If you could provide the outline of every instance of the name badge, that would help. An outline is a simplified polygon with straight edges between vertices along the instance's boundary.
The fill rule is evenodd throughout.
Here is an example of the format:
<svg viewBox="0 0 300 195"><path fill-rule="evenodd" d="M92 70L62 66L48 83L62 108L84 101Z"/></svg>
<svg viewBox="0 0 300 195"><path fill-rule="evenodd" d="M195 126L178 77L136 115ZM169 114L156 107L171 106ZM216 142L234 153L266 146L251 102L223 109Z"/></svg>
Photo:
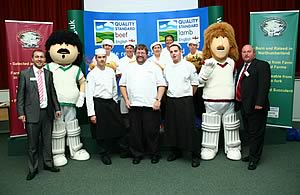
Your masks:
<svg viewBox="0 0 300 195"><path fill-rule="evenodd" d="M37 78L36 77L32 77L31 76L30 81L37 81Z"/></svg>
<svg viewBox="0 0 300 195"><path fill-rule="evenodd" d="M249 72L245 71L247 72L244 73L246 77L249 77L250 76Z"/></svg>

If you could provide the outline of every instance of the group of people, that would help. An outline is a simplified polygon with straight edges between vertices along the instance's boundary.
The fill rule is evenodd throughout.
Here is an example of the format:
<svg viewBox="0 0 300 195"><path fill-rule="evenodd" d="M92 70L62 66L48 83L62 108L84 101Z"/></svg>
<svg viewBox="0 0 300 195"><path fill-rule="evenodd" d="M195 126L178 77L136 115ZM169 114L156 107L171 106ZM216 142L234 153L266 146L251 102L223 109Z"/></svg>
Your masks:
<svg viewBox="0 0 300 195"><path fill-rule="evenodd" d="M171 149L166 161L173 161L183 156L183 152L189 152L191 159L191 167L199 167L200 159L209 160L213 159L218 151L218 143L221 121L223 122L225 151L228 159L247 161L249 170L255 170L262 153L267 114L269 107L268 94L270 86L270 68L268 63L255 58L255 51L251 45L245 45L242 49L242 57L244 62L238 69L232 57L227 55L233 46L229 39L225 36L216 36L206 43L212 55L208 56L207 51L198 51L199 42L193 39L187 44L191 52L183 58L181 45L175 41L172 35L165 36L166 48L162 48L161 42L155 42L150 46L154 56L148 58L148 47L143 44L136 45L129 40L124 46L126 56L119 60L112 51L113 45L112 40L103 40L102 48L96 49L86 81L85 92L87 111L91 126L92 135L97 141L102 162L106 165L112 164L110 154L113 146L119 146L122 152L120 156L124 158L131 157L133 164L139 164L144 157L149 155L152 164L158 163L161 157L160 152L160 143ZM19 84L17 96L17 109L19 118L25 124L28 137L29 172L26 179L31 181L38 172L38 158L39 136L41 134L43 150L44 169L54 172L60 171L53 163L51 140L54 116L58 119L62 116L62 108L59 103L53 81L53 74L45 68L45 53L41 50L34 50L32 56L33 66L26 70L20 72ZM240 109L245 131L249 132L249 155L241 157L241 147L239 135L239 121L236 113ZM197 118L203 121L201 129L197 128ZM164 130L162 134L160 127L162 119L164 123ZM118 87L120 91L120 98L118 94Z"/></svg>
<svg viewBox="0 0 300 195"><path fill-rule="evenodd" d="M158 41L150 45L154 55L148 60L148 49L146 45L142 44L125 43L124 47L127 55L119 61L126 63L120 63L115 72L106 66L109 52L104 47L95 50L95 58L97 63L87 76L87 85L86 96L88 115L92 123L97 124L96 133L100 134L109 132L109 135L96 136L98 145L103 149L103 145L98 143L105 141L112 143L112 138L116 138L120 140L124 134L125 121L121 114L128 114L128 121L129 131L127 131L129 140L129 156L133 156L132 164L139 164L145 155L150 155L151 163L158 163L160 159L160 131L161 115L160 111L162 98L166 93L165 110L165 133L164 140L166 145L172 147L171 153L167 159L169 161L173 161L182 156L182 150L190 151L192 156L192 166L197 168L200 164L200 157L199 153L200 147L200 132L195 128L193 100L193 95L199 84L196 69L193 64L182 59L182 49L180 44L173 42L168 46L169 58L172 60L166 59L161 56L162 46ZM105 147L105 153L101 153L101 159L104 164L109 165L112 163L109 155L109 147ZM119 85L122 98L120 103L121 113L117 107L117 92L116 73L120 78ZM134 55L132 53L134 47Z"/></svg>
<svg viewBox="0 0 300 195"><path fill-rule="evenodd" d="M107 140L113 137L120 141L125 134L119 130L124 129L129 141L129 146L122 157L132 157L132 164L138 164L148 154L152 164L158 163L161 157L159 152L161 140L165 146L170 148L170 153L166 160L173 161L183 156L183 151L190 152L192 167L199 167L200 159L209 160L214 158L218 151L218 140L222 120L224 132L225 151L227 159L249 161L248 170L255 170L261 155L268 108L268 92L270 85L270 69L268 63L255 58L255 52L251 45L245 45L242 50L242 57L248 67L251 62L253 67L244 71L244 65L237 69L235 62L236 58L219 53L218 49L210 49L212 56L204 61L204 54L197 50L199 43L194 39L188 42L190 53L183 58L181 45L175 42L171 34L165 37L166 46L164 49L160 42L153 42L150 47L154 56L147 58L149 50L146 45L142 44L135 45L129 41L124 46L126 56L113 64L117 64L116 73L110 71L108 80L103 74L107 71L108 57L112 52L113 43L111 43L109 50L100 48L95 50L95 59L102 58L87 76L87 99L88 111L92 124L95 117L100 119L97 131L109 131L112 136L97 138L98 139ZM245 128L249 132L250 146L249 156L241 158L241 142L239 136L239 121L236 111L241 110L242 117ZM215 39L208 43L210 48L222 46L229 52L231 42L224 36L223 40ZM106 101L110 100L114 107L109 110L94 106L99 99ZM108 151L100 155L104 164L108 165L112 163ZM119 111L117 107L117 85L115 78L120 78L119 85L121 97ZM197 128L197 117L202 121L202 129ZM160 131L160 126L162 119L164 123L164 132ZM116 124L119 124L117 133L112 133ZM250 86L243 84L243 89L241 82L250 82ZM202 149L201 148L201 130L203 130ZM219 64L220 59L225 58L223 65ZM248 81L249 74L255 78ZM224 75L229 75L229 79L223 79ZM251 87L252 92L244 97L250 91L247 87ZM260 66L256 71L257 61ZM168 58L163 52L168 52ZM94 113L94 108L99 111Z"/></svg>

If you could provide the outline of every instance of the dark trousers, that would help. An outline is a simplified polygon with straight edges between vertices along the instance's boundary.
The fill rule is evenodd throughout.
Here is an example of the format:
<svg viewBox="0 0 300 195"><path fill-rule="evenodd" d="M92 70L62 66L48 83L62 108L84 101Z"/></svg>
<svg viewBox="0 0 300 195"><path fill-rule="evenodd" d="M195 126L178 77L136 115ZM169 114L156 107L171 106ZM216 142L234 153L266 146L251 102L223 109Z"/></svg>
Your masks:
<svg viewBox="0 0 300 195"><path fill-rule="evenodd" d="M108 155L113 151L116 150L121 151L125 151L127 146L123 146L123 142L124 137L121 137L117 138L112 138L100 139L96 139L99 150L99 153L101 156Z"/></svg>
<svg viewBox="0 0 300 195"><path fill-rule="evenodd" d="M165 126L164 141L166 146L176 148L181 150L190 151L195 151L195 152L199 151L201 143L200 135L199 131L195 128L195 115L193 101L193 97L191 96L184 97L178 98L167 97L166 112L166 121Z"/></svg>
<svg viewBox="0 0 300 195"><path fill-rule="evenodd" d="M266 110L256 111L252 113L248 114L245 113L242 107L241 111L244 127L248 136L249 148L249 160L254 162L258 162L260 160L262 153L263 149L265 132L266 126L267 116L267 112Z"/></svg>
<svg viewBox="0 0 300 195"><path fill-rule="evenodd" d="M33 172L38 169L38 162L39 156L38 158L39 151L38 153L39 145L39 137L41 134L41 142L42 146L43 160L45 165L51 167L53 166L52 153L52 120L49 120L48 114L46 109L41 109L39 122L37 123L26 123L27 136L28 142L28 160L29 172Z"/></svg>
<svg viewBox="0 0 300 195"><path fill-rule="evenodd" d="M205 108L204 101L202 97L203 93L203 87L198 87L196 92L193 96L193 101L195 113L196 117L202 120L202 114L205 113Z"/></svg>
<svg viewBox="0 0 300 195"><path fill-rule="evenodd" d="M130 151L134 157L142 157L145 153L149 153L151 155L158 155L159 149L159 135L160 115L160 111L155 111L149 107L132 107L129 111L130 129L129 133L129 137Z"/></svg>

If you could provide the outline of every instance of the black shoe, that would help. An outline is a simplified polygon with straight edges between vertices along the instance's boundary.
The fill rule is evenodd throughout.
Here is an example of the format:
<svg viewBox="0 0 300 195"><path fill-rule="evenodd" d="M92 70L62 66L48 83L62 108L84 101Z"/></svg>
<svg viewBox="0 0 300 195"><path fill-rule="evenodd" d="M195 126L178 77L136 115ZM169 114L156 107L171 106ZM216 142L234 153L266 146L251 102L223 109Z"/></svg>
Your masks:
<svg viewBox="0 0 300 195"><path fill-rule="evenodd" d="M183 156L182 155L181 153L173 153L175 152L171 153L167 158L167 161L173 161Z"/></svg>
<svg viewBox="0 0 300 195"><path fill-rule="evenodd" d="M153 155L151 158L151 163L153 164L157 164L159 162L160 158L161 157L157 155Z"/></svg>
<svg viewBox="0 0 300 195"><path fill-rule="evenodd" d="M107 165L111 165L112 163L111 159L109 155L102 155L101 158L101 162L102 160L103 164Z"/></svg>
<svg viewBox="0 0 300 195"><path fill-rule="evenodd" d="M132 157L132 154L128 151L124 152L123 151L120 155L120 158L128 158Z"/></svg>
<svg viewBox="0 0 300 195"><path fill-rule="evenodd" d="M191 164L193 168L194 166L194 168L199 166L200 164L200 158L198 157L192 157L192 163Z"/></svg>
<svg viewBox="0 0 300 195"><path fill-rule="evenodd" d="M248 170L255 170L257 167L257 163L252 161L250 161L248 166Z"/></svg>
<svg viewBox="0 0 300 195"><path fill-rule="evenodd" d="M45 166L44 164L44 170L46 170L52 172L58 172L61 170L59 168L52 166L53 167Z"/></svg>
<svg viewBox="0 0 300 195"><path fill-rule="evenodd" d="M134 157L132 163L135 164L139 164L141 161L141 157Z"/></svg>
<svg viewBox="0 0 300 195"><path fill-rule="evenodd" d="M33 172L29 172L26 178L26 180L31 180L38 174L38 170L37 170Z"/></svg>
<svg viewBox="0 0 300 195"><path fill-rule="evenodd" d="M249 156L245 156L247 157L243 157L242 160L244 162L249 162Z"/></svg>

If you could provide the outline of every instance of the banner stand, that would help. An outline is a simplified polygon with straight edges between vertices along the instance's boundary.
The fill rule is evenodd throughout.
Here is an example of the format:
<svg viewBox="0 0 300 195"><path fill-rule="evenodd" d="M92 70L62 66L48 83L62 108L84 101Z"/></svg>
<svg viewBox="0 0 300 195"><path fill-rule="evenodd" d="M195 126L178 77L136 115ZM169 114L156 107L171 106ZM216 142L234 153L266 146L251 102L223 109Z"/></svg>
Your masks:
<svg viewBox="0 0 300 195"><path fill-rule="evenodd" d="M271 70L271 86L269 95L270 105L270 110L268 113L268 125L283 128L291 128L292 126L293 103L296 60L297 42L298 30L299 10L293 11L282 11L260 12L250 12L250 42L256 51L256 58L269 62Z"/></svg>

